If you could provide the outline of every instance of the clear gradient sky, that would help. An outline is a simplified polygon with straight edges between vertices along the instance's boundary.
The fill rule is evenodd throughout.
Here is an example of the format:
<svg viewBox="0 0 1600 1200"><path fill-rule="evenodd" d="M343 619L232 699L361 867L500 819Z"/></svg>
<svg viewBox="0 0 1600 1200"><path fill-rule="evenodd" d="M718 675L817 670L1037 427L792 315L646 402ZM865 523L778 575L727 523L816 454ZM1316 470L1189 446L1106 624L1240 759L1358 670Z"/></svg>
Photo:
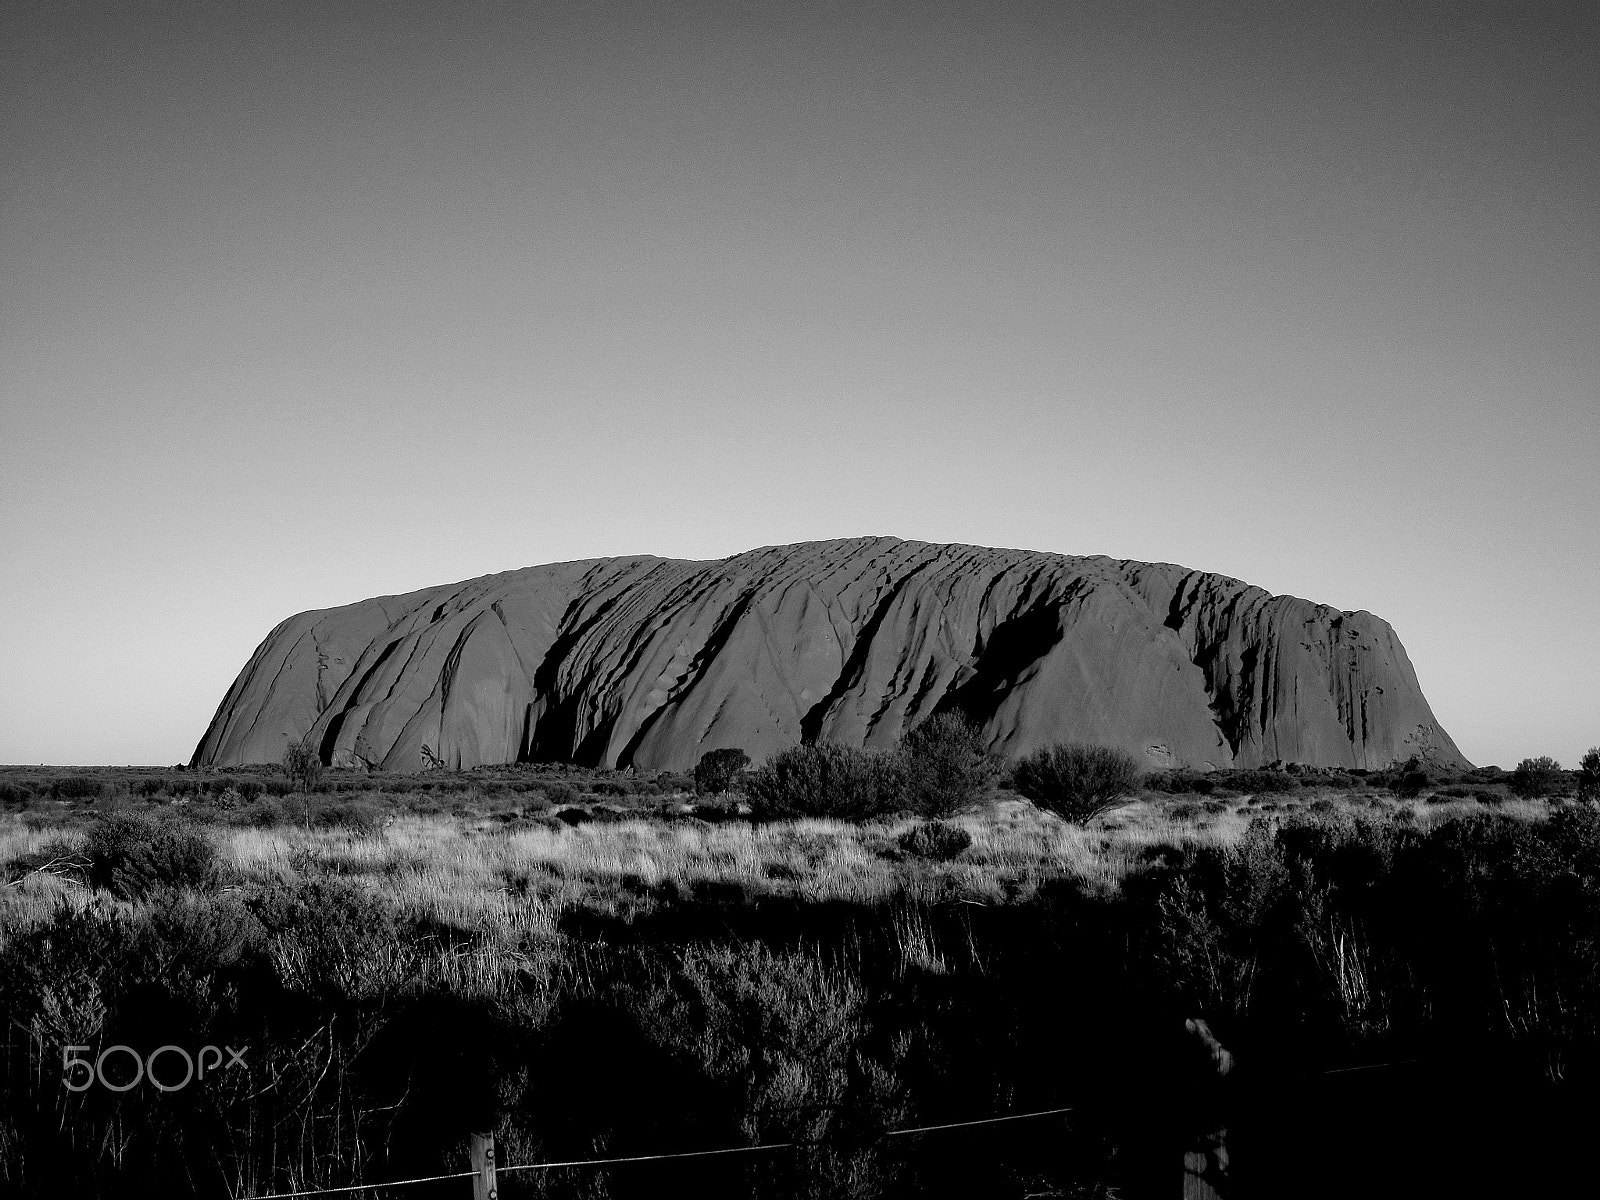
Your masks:
<svg viewBox="0 0 1600 1200"><path fill-rule="evenodd" d="M0 19L0 762L168 764L188 759L227 687L269 628L292 613L548 561L636 553L711 559L765 544L872 534L1174 562L1389 619L1406 645L1435 713L1477 764L1551 753L1569 766L1600 734L1600 8L1587 4L932 4L10 3Z"/></svg>

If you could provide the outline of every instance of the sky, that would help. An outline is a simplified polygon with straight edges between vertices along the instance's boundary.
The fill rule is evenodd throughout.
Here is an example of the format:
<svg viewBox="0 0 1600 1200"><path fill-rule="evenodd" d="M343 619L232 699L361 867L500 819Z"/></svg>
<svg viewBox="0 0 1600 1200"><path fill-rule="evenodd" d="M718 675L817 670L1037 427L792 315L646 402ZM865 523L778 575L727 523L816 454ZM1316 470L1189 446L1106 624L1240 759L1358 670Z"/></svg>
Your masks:
<svg viewBox="0 0 1600 1200"><path fill-rule="evenodd" d="M1546 753L1570 766L1600 735L1600 9L1592 4L833 4L131 3L11 2L0 16L0 763L171 764L188 760L228 686L267 631L290 614L551 561L640 553L701 559L807 539L879 535L1179 563L1390 621L1438 718L1472 762L1505 765Z"/></svg>

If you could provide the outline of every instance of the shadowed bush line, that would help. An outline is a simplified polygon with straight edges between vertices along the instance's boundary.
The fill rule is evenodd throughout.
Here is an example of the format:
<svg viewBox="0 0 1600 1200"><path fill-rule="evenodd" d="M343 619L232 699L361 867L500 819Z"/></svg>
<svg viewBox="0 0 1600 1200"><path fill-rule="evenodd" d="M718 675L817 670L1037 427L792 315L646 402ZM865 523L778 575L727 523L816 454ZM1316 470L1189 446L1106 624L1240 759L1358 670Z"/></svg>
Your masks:
<svg viewBox="0 0 1600 1200"><path fill-rule="evenodd" d="M1568 806L1541 823L1483 814L1435 825L1346 815L1256 821L1234 845L1156 846L1118 891L1047 879L1007 902L977 906L911 889L868 903L818 903L731 891L664 892L637 915L569 908L559 927L497 936L335 875L220 883L179 825L112 816L84 842L85 872L104 886L88 904L65 901L40 925L9 931L0 952L0 1004L9 1015L0 1168L10 1194L196 1194L322 1186L455 1169L466 1133L492 1123L508 1162L795 1139L819 1142L803 1162L697 1166L695 1184L707 1196L1003 1194L1131 1180L1136 1168L1095 1159L1096 1137L1159 1140L1173 1065L1167 1033L1202 1015L1257 1077L1398 1057L1453 1063L1467 1046L1481 1076L1513 1088L1593 1095L1599 1063L1600 814ZM62 1045L244 1046L250 1077L222 1073L178 1094L67 1092L58 1081ZM893 1124L1064 1104L1092 1107L1066 1155L1020 1139L988 1159L937 1146L915 1152L877 1140ZM568 1176L516 1185L528 1194L632 1194L664 1185L615 1173L600 1183ZM938 859L960 839L941 824L914 824L897 850Z"/></svg>

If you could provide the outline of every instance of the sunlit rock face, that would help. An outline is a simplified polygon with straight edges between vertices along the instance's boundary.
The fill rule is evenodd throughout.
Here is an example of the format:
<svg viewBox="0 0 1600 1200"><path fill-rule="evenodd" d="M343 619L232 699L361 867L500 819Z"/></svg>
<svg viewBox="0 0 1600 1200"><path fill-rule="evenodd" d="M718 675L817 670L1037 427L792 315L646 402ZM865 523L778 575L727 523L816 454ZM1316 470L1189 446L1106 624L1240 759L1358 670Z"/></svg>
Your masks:
<svg viewBox="0 0 1600 1200"><path fill-rule="evenodd" d="M280 761L286 744L309 734L327 762L410 771L423 766L423 746L452 768L540 759L682 771L714 747L741 747L758 762L785 746L813 739L883 749L937 709L960 708L982 724L992 751L1013 757L1060 740L1121 746L1152 767L1258 766L1277 761L1373 769L1417 755L1442 767L1468 765L1429 709L1401 643L1387 623L1367 612L1345 612L1180 566L960 545L939 545L880 537L768 547L711 562L632 557L550 564L294 616L270 632L231 687L194 755L200 765Z"/></svg>

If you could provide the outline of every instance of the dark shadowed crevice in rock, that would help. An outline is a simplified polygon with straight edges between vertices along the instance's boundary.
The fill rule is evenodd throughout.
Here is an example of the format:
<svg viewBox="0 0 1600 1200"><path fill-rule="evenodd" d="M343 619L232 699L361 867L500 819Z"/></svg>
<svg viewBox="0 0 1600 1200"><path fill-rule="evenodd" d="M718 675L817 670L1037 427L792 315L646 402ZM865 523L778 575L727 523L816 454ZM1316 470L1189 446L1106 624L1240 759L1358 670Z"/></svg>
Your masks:
<svg viewBox="0 0 1600 1200"><path fill-rule="evenodd" d="M858 635L850 656L836 684L824 699L812 707L804 716L801 723L802 741L812 744L818 740L826 719L846 693L860 684L875 638L888 615L915 575L926 568L924 564L916 567L912 572L898 580L884 594Z"/></svg>
<svg viewBox="0 0 1600 1200"><path fill-rule="evenodd" d="M946 706L965 712L981 725L989 723L1008 693L1026 671L1040 661L1062 638L1061 609L1059 604L1046 602L997 626L980 652L969 679L949 694Z"/></svg>

